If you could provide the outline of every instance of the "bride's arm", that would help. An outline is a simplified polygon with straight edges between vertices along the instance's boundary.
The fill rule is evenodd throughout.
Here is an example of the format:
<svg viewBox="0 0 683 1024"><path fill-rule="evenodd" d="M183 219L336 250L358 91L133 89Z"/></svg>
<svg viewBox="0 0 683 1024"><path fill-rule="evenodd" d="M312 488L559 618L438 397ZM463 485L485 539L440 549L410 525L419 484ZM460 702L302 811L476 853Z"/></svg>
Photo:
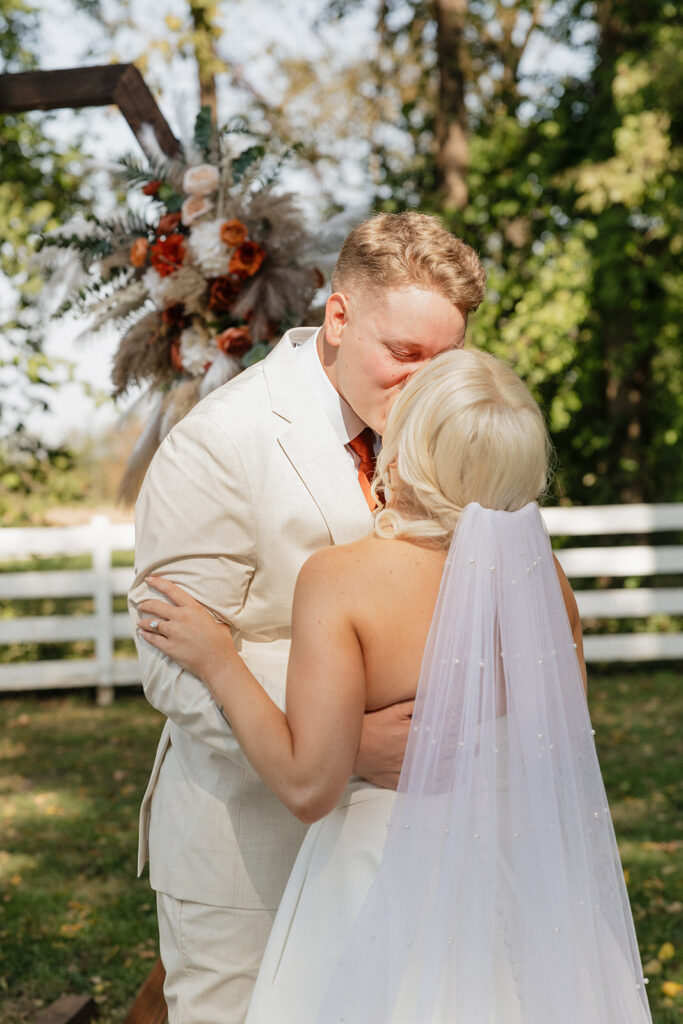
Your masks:
<svg viewBox="0 0 683 1024"><path fill-rule="evenodd" d="M317 820L334 808L354 768L365 711L365 678L362 652L350 612L352 605L349 580L342 561L333 549L314 554L301 570L295 589L292 618L292 639L287 682L287 714L281 712L264 691L235 650L228 626L219 623L178 586L159 578L150 578L151 585L175 603L144 601L139 610L160 620L161 634L149 629L150 619L141 620L140 626L145 639L205 682L229 723L238 743L265 783L296 816L307 823Z"/></svg>
<svg viewBox="0 0 683 1024"><path fill-rule="evenodd" d="M587 672L583 647L583 639L581 621L576 600L568 580L556 556L553 555L556 571L558 576L576 650L585 693L587 690Z"/></svg>

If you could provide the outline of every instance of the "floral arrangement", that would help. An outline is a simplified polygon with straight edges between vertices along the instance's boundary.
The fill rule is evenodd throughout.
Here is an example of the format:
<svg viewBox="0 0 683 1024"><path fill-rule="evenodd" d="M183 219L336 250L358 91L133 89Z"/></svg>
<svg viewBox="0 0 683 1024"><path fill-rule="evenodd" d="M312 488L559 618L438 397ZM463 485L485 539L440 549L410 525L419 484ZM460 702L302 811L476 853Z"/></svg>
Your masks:
<svg viewBox="0 0 683 1024"><path fill-rule="evenodd" d="M43 240L43 250L68 249L79 257L81 290L61 307L60 312L75 308L92 319L88 333L113 322L122 335L113 364L114 397L121 397L134 385L142 385L154 400L152 416L132 454L120 490L124 500L133 500L156 447L171 427L204 395L265 355L285 330L302 322L316 291L324 284L324 277L314 264L314 240L292 195L278 192L276 185L282 163L292 152L267 145L238 123L218 132L211 124L206 110L197 119L192 147L169 162L160 151L147 165L125 158L115 169L126 188L126 209L109 221L94 217L67 225ZM236 137L243 143L238 152L226 142ZM146 139L148 153L154 143Z"/></svg>

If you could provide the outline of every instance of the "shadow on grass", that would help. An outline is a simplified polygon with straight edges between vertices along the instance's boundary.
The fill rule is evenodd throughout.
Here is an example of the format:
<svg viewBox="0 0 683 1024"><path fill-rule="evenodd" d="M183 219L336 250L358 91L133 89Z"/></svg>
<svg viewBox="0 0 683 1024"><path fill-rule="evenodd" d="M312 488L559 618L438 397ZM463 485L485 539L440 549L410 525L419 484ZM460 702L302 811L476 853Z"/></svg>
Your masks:
<svg viewBox="0 0 683 1024"><path fill-rule="evenodd" d="M135 878L138 811L163 719L139 697L119 699L112 708L97 708L88 694L0 701L1 822L0 883L3 892L0 908L0 986L4 991L0 1022L31 1020L42 1006L66 991L93 993L101 1003L101 1021L118 1020L156 958L156 925L153 896L145 879Z"/></svg>

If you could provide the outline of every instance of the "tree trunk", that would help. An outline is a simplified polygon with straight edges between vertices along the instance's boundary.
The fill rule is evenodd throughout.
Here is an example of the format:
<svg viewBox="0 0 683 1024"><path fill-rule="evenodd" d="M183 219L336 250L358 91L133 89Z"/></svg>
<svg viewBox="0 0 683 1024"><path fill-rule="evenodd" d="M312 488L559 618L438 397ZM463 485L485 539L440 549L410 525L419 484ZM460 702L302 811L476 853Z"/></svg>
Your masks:
<svg viewBox="0 0 683 1024"><path fill-rule="evenodd" d="M439 73L439 103L436 119L436 136L437 148L436 163L440 186L443 193L446 207L463 210L468 200L467 174L469 166L469 144L465 103L465 86L470 68L470 56L464 33L467 10L467 0L435 0L435 11L437 27L436 47Z"/></svg>
<svg viewBox="0 0 683 1024"><path fill-rule="evenodd" d="M649 364L647 353L640 352L634 330L633 314L629 304L631 260L627 253L631 230L627 210L608 206L599 217L599 229L623 240L619 256L598 268L596 276L596 311L602 322L605 375L605 412L612 434L611 448L614 479L618 483L620 500L627 503L644 501L647 497L644 490L644 447L643 426L646 416ZM591 107L593 124L600 126L596 136L604 139L605 152L601 156L608 159L613 153L613 132L620 122L612 90L617 61L625 49L624 36L627 27L623 19L623 10L611 0L598 0L595 13L601 36L598 48L599 63L595 76L595 93Z"/></svg>
<svg viewBox="0 0 683 1024"><path fill-rule="evenodd" d="M222 65L216 48L216 42L222 33L215 22L215 5L208 0L188 0L193 29L194 51L197 64L200 98L200 107L209 107L213 123L217 124L217 96L215 70Z"/></svg>

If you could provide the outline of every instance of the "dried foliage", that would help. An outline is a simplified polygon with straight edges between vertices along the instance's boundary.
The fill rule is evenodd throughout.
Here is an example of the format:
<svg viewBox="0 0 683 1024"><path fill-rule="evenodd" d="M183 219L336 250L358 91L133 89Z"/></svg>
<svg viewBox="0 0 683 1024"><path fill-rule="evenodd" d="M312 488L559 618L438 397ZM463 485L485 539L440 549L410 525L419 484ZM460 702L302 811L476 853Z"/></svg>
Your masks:
<svg viewBox="0 0 683 1024"><path fill-rule="evenodd" d="M44 237L42 259L59 265L65 250L78 257L87 278L68 280L81 288L62 305L60 313L74 308L91 319L90 332L114 323L122 336L113 364L113 395L120 398L133 387L144 387L150 395L164 395L135 450L122 486L122 497L131 501L160 439L201 397L265 355L284 330L301 323L324 277L313 263L315 242L292 195L278 190L278 179L283 163L297 151L252 135L240 121L217 131L204 108L197 118L192 146L169 162L149 138L149 163L126 157L117 167L119 181L127 190L127 206L110 218L83 217ZM147 197L147 207L140 213L140 193Z"/></svg>

